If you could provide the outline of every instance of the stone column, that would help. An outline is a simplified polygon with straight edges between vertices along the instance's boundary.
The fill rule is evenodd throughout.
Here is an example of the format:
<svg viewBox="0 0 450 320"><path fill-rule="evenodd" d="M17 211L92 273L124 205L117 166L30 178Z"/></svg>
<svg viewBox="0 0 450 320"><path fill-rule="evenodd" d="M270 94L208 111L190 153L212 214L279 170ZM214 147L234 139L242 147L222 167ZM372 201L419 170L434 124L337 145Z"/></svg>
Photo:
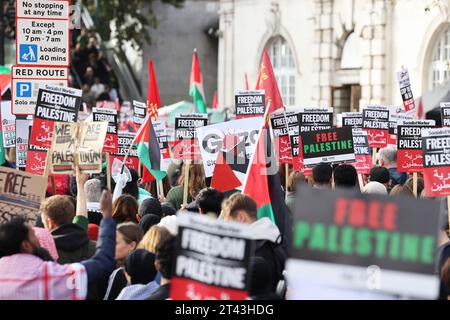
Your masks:
<svg viewBox="0 0 450 320"><path fill-rule="evenodd" d="M233 45L234 41L233 37L234 21L234 2L227 0L221 0L219 12L220 17L219 24L219 45L218 68L218 100L219 108L223 109L227 107L232 109L234 106L234 68Z"/></svg>
<svg viewBox="0 0 450 320"><path fill-rule="evenodd" d="M363 63L360 76L361 92L360 108L370 104L385 104L387 100L386 93L386 78L387 48L386 37L387 4L385 0L372 0L368 7L369 13L369 19L368 24L364 27L362 36L363 40Z"/></svg>
<svg viewBox="0 0 450 320"><path fill-rule="evenodd" d="M313 84L313 94L312 96L313 106L331 106L331 82L332 72L334 71L333 60L336 55L336 50L333 39L334 39L333 34L333 0L315 0L315 19L314 49L313 58L314 63Z"/></svg>

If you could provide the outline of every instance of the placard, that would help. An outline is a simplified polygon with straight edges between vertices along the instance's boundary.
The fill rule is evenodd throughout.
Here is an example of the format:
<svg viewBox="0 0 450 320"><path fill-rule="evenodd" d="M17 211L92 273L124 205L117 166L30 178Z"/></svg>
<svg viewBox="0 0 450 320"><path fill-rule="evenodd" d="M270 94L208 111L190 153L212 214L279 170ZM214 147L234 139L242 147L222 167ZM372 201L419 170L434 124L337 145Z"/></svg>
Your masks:
<svg viewBox="0 0 450 320"><path fill-rule="evenodd" d="M147 107L146 103L141 102L134 100L133 101L133 121L138 127L143 124L147 114Z"/></svg>
<svg viewBox="0 0 450 320"><path fill-rule="evenodd" d="M32 123L32 119L16 119L15 122L16 149L16 166L22 169L26 168L27 162L27 156L32 162L33 156L27 154L28 149L29 137ZM45 162L44 165L45 168Z"/></svg>
<svg viewBox="0 0 450 320"><path fill-rule="evenodd" d="M422 140L421 134L424 129L435 127L435 120L412 120L410 121L404 121L398 125L397 166L397 170L400 172L419 172L423 169Z"/></svg>
<svg viewBox="0 0 450 320"><path fill-rule="evenodd" d="M44 198L47 184L47 179L41 176L33 175L23 171L10 169L5 167L0 167L0 224L4 223L16 217L21 216L28 220L32 223L36 220L41 202Z"/></svg>
<svg viewBox="0 0 450 320"><path fill-rule="evenodd" d="M450 102L442 102L440 103L441 117L442 127L450 127Z"/></svg>
<svg viewBox="0 0 450 320"><path fill-rule="evenodd" d="M407 69L405 69L397 73L397 78L404 107L406 112L411 111L409 110L414 110L415 108L414 100L411 88L409 73Z"/></svg>
<svg viewBox="0 0 450 320"><path fill-rule="evenodd" d="M201 160L200 149L196 135L196 128L202 127L207 125L208 118L206 114L194 113L190 114L178 114L175 118L175 140L173 153L175 159L194 159Z"/></svg>
<svg viewBox="0 0 450 320"><path fill-rule="evenodd" d="M333 108L324 107L322 108L301 108L298 115L299 119L299 130L300 134L306 132L331 129L333 125Z"/></svg>
<svg viewBox="0 0 450 320"><path fill-rule="evenodd" d="M333 191L313 189L307 186L298 186L296 197L291 251L287 266L287 273L291 299L331 299L340 299L345 292L352 291L356 298L379 294L397 295L403 297L434 299L438 296L439 282L435 269L435 254L437 246L437 236L440 202L425 200L417 200L409 198L362 194L353 190L337 189Z"/></svg>
<svg viewBox="0 0 450 320"><path fill-rule="evenodd" d="M292 135L298 134L298 112L293 111L277 112L271 114L270 117L271 124L274 137L274 148L277 155L278 161L281 164L288 163L292 163L293 159L290 138L291 134Z"/></svg>
<svg viewBox="0 0 450 320"><path fill-rule="evenodd" d="M174 300L242 300L248 297L250 281L250 259L253 254L253 243L249 226L244 224L219 220L213 220L205 216L181 214L177 215L178 233L176 240L176 248L174 254L174 265L170 288L170 298Z"/></svg>
<svg viewBox="0 0 450 320"><path fill-rule="evenodd" d="M362 121L363 121L361 112L343 112L341 115L342 128L343 127L362 128Z"/></svg>
<svg viewBox="0 0 450 320"><path fill-rule="evenodd" d="M137 133L125 131L118 130L118 148L117 153L110 154L110 169L115 158L123 162L126 154L136 134ZM139 159L137 153L137 147L134 143L126 160L125 164L127 168L133 168L137 172L139 172Z"/></svg>
<svg viewBox="0 0 450 320"><path fill-rule="evenodd" d="M368 132L369 144L370 148L382 148L387 146L389 130L389 108L382 106L368 106L363 109L363 124L362 128Z"/></svg>
<svg viewBox="0 0 450 320"><path fill-rule="evenodd" d="M265 111L265 90L238 90L235 95L236 119L240 119L250 117L260 117L264 115Z"/></svg>
<svg viewBox="0 0 450 320"><path fill-rule="evenodd" d="M1 127L3 138L3 148L10 148L15 146L15 124L16 118L11 112L11 101L1 101L1 105L0 109L1 113L0 120L1 118Z"/></svg>
<svg viewBox="0 0 450 320"><path fill-rule="evenodd" d="M353 165L357 171L358 174L369 174L371 169L373 168L373 163L371 150L368 143L368 137L367 132L359 128L353 128L352 130L355 155L355 161L349 164Z"/></svg>
<svg viewBox="0 0 450 320"><path fill-rule="evenodd" d="M96 122L98 121L103 122L108 122L107 132L102 152L109 153L113 153L117 152L118 144L118 123L117 110L108 108L99 108L95 107L97 108L93 108L93 121Z"/></svg>
<svg viewBox="0 0 450 320"><path fill-rule="evenodd" d="M305 132L301 134L301 137L304 166L311 167L320 163L324 163L355 162L355 155L353 143L352 128L348 127L343 127L341 128L334 128L327 130L322 130L311 132Z"/></svg>

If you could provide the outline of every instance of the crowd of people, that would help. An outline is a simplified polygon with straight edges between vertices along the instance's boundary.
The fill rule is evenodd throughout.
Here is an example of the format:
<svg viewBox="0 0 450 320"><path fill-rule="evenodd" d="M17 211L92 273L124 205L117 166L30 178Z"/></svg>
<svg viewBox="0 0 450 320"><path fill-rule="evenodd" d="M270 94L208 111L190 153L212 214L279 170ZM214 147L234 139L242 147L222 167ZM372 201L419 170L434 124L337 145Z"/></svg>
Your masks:
<svg viewBox="0 0 450 320"><path fill-rule="evenodd" d="M204 175L203 164L191 164L188 181L188 204L183 206L183 191L185 180L184 166L172 164L163 183L166 196L157 196L155 182L142 186L138 172L130 169L132 179L126 185L121 196L113 201L111 192L106 189L106 173L90 176L81 173L75 168L76 172L56 194L49 194L41 204L39 216L34 226L20 217L0 225L0 299L147 300L161 300L169 298L174 261L175 240L178 232L177 214L198 214L249 225L256 247L254 256L251 260L251 277L249 295L251 299L285 299L289 286L285 280L285 265L288 255L284 236L275 223L267 218L257 219L257 205L253 199L237 191L223 193L208 186L210 182ZM335 188L344 188L368 194L415 197L411 178L406 174L398 172L396 162L396 149L388 147L378 150L378 163L361 183L354 167L347 164L333 165L322 163L312 169L312 176L305 177L301 172L293 171L288 175L285 198L286 204L292 214L295 209L296 192L302 184L318 189ZM446 299L450 294L450 242L446 212L442 214L436 272L441 278L440 299ZM423 181L419 176L417 186L417 194L423 198ZM280 175L288 173L280 171Z"/></svg>
<svg viewBox="0 0 450 320"><path fill-rule="evenodd" d="M112 68L108 61L106 52L99 47L97 37L95 33L83 27L80 31L73 44L72 53L72 62L78 81L72 81L74 87L80 86L83 92L83 101L89 110L94 107L97 101L115 101L119 98L118 89L118 84Z"/></svg>

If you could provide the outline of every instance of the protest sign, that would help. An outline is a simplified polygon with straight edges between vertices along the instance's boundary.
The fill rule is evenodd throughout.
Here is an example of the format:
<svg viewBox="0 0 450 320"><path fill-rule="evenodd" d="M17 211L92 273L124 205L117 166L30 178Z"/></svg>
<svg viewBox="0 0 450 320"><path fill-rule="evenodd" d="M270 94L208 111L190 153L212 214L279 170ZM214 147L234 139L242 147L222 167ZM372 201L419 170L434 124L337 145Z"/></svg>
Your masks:
<svg viewBox="0 0 450 320"><path fill-rule="evenodd" d="M300 186L297 191L293 227L292 245L289 259L287 263L287 273L290 286L290 299L318 298L327 299L338 299L352 292L356 298L366 295L388 294L408 297L433 299L437 297L439 288L439 280L435 272L435 252L437 245L437 237L440 203L435 201L362 194L351 190L319 190L304 186ZM330 297L325 295L335 293ZM322 294L320 297L313 294Z"/></svg>
<svg viewBox="0 0 450 320"><path fill-rule="evenodd" d="M132 104L128 101L124 101L120 107L119 110L120 110L119 115L119 121L118 130L120 131L137 132L137 127L135 123L133 121L133 113L134 115Z"/></svg>
<svg viewBox="0 0 450 320"><path fill-rule="evenodd" d="M29 138L32 123L32 119L15 119L15 126L16 148L16 164L18 168L26 168L27 162L27 156L29 161L33 161L30 159L34 158L30 155L27 155ZM44 165L45 167L45 162Z"/></svg>
<svg viewBox="0 0 450 320"><path fill-rule="evenodd" d="M368 132L369 144L370 148L382 148L387 146L388 139L389 121L389 108L382 106L366 106L363 110L363 124L362 128Z"/></svg>
<svg viewBox="0 0 450 320"><path fill-rule="evenodd" d="M353 128L352 132L353 136L353 140L355 155L355 161L350 164L356 168L358 174L369 174L371 169L373 168L373 163L372 159L371 150L368 143L368 139L367 132L361 129L357 128Z"/></svg>
<svg viewBox="0 0 450 320"><path fill-rule="evenodd" d="M12 103L11 107L12 109L12 113L18 115L31 115L35 114L36 103L39 87L43 84L55 85L64 87L68 86L68 81L69 73L68 68L30 67L20 67L14 66L12 69L12 81L11 85Z"/></svg>
<svg viewBox="0 0 450 320"><path fill-rule="evenodd" d="M403 70L397 73L397 78L404 107L405 111L409 111L415 109L414 99L412 94L410 81L409 74L407 69L403 69Z"/></svg>
<svg viewBox="0 0 450 320"><path fill-rule="evenodd" d="M147 107L146 103L141 102L134 100L133 101L133 121L138 127L143 124L146 117L147 111Z"/></svg>
<svg viewBox="0 0 450 320"><path fill-rule="evenodd" d="M292 163L293 159L291 145L290 140L290 136L293 135L298 134L298 114L294 111L286 111L285 113L283 109L283 112L275 112L270 115L271 120L271 124L274 137L275 152L276 151L278 160L280 164L287 163Z"/></svg>
<svg viewBox="0 0 450 320"><path fill-rule="evenodd" d="M194 113L190 114L178 114L175 118L175 140L173 153L175 159L185 159L183 160L201 159L200 150L197 138L196 137L196 128L202 127L207 125L208 118L206 114L199 114Z"/></svg>
<svg viewBox="0 0 450 320"><path fill-rule="evenodd" d="M108 108L99 108L95 107L97 108L93 108L93 121L96 122L100 121L101 122L108 122L108 126L105 141L103 148L103 152L108 153L113 153L117 151L118 145L118 125L117 110Z"/></svg>
<svg viewBox="0 0 450 320"><path fill-rule="evenodd" d="M349 162L353 162L355 159L355 155L353 143L352 128L348 127L344 127L340 128L334 128L327 130L322 130L311 132L305 132L301 134L301 138L304 166L309 167L313 166L322 162L328 163Z"/></svg>
<svg viewBox="0 0 450 320"><path fill-rule="evenodd" d="M333 125L333 108L324 107L322 108L301 108L298 115L299 119L299 133L321 130L331 129Z"/></svg>
<svg viewBox="0 0 450 320"><path fill-rule="evenodd" d="M200 127L196 129L198 142L205 174L207 178L212 177L215 171L216 164L225 164L230 167L229 178L237 178L240 182L240 186L243 185L249 162L249 160L254 152L256 146L259 129L262 122L262 117L256 118L247 118ZM236 137L232 145L227 145L227 137ZM236 146L236 153L231 150Z"/></svg>
<svg viewBox="0 0 450 320"><path fill-rule="evenodd" d="M73 166L78 166L81 172L86 173L97 173L101 172L102 158L102 150L108 125L108 122L86 122L72 123L56 122L55 124L52 147L50 153L50 159L51 171L56 174L73 173Z"/></svg>
<svg viewBox="0 0 450 320"><path fill-rule="evenodd" d="M0 109L1 113L1 129L3 137L3 147L6 148L15 147L15 124L16 118L11 112L11 101L1 101L1 105Z"/></svg>
<svg viewBox="0 0 450 320"><path fill-rule="evenodd" d="M68 67L70 63L70 23L69 19L70 11L70 1L60 0L33 1L29 0L17 1L16 20L16 64L22 66L39 66L52 67L56 66L63 67Z"/></svg>
<svg viewBox="0 0 450 320"><path fill-rule="evenodd" d="M114 159L117 159L123 162L131 143L136 135L137 134L133 132L123 131L118 130L118 148L116 153L110 154L110 170ZM132 168L138 172L139 172L139 159L137 153L137 148L135 144L131 148L129 155L125 164L127 168Z"/></svg>
<svg viewBox="0 0 450 320"><path fill-rule="evenodd" d="M450 102L442 102L440 103L441 117L442 127L450 127Z"/></svg>
<svg viewBox="0 0 450 320"><path fill-rule="evenodd" d="M362 128L362 113L360 112L343 112L341 115L341 123L342 127L347 127L358 128Z"/></svg>
<svg viewBox="0 0 450 320"><path fill-rule="evenodd" d="M247 298L250 284L250 260L254 251L249 225L210 219L206 216L181 214L177 216L178 232L176 240L176 248L174 254L175 259L170 289L170 298L174 300L241 300Z"/></svg>
<svg viewBox="0 0 450 320"><path fill-rule="evenodd" d="M33 175L23 171L10 169L5 167L0 167L0 224L9 221L16 217L21 216L32 222L36 221L41 202L44 198L47 184L47 179L44 177Z"/></svg>
<svg viewBox="0 0 450 320"><path fill-rule="evenodd" d="M423 171L423 175L425 188L425 193L428 197L449 196L450 194L450 128L439 128L437 129L426 129L422 130Z"/></svg>
<svg viewBox="0 0 450 320"><path fill-rule="evenodd" d="M45 169L46 169L47 159L47 154L48 150L38 147L31 145L28 146L28 151L26 154L26 172L27 172L38 175L42 175L46 174Z"/></svg>
<svg viewBox="0 0 450 320"><path fill-rule="evenodd" d="M160 171L167 171L171 161L170 150L168 140L168 135L166 126L164 122L165 121L160 121L151 119L154 130L156 135L158 139L159 146L161 153Z"/></svg>
<svg viewBox="0 0 450 320"><path fill-rule="evenodd" d="M423 167L422 144L422 139L421 134L424 129L430 128L435 126L435 120L411 120L409 121L404 121L398 125L397 166L397 170L400 172L417 172L421 171Z"/></svg>
<svg viewBox="0 0 450 320"><path fill-rule="evenodd" d="M39 90L30 140L30 145L47 149L51 147L53 132L54 121L65 122L76 122L79 109L80 109L82 92L81 90L48 85L44 85Z"/></svg>
<svg viewBox="0 0 450 320"><path fill-rule="evenodd" d="M393 106L387 108L389 108L389 125L388 140L387 144L388 146L397 147L397 130L398 124L404 122L402 121L406 121L413 120L413 113L407 113L403 108L399 107L391 107Z"/></svg>
<svg viewBox="0 0 450 320"><path fill-rule="evenodd" d="M264 115L265 111L265 95L264 90L238 90L235 95L236 119L240 119L250 117L260 117Z"/></svg>

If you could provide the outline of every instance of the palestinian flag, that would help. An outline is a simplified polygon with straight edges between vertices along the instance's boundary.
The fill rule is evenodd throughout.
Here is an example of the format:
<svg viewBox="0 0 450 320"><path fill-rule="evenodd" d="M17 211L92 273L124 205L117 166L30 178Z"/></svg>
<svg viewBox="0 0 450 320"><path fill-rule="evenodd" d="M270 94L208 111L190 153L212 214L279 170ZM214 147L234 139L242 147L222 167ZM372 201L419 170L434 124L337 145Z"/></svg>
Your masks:
<svg viewBox="0 0 450 320"><path fill-rule="evenodd" d="M7 90L10 86L11 80L11 69L7 67L3 66L0 66L0 92L2 96Z"/></svg>
<svg viewBox="0 0 450 320"><path fill-rule="evenodd" d="M245 140L239 141L239 137L235 135L226 135L223 141L224 150L218 153L218 154L211 180L211 187L223 192L230 191L242 187L249 161L246 154L245 144Z"/></svg>
<svg viewBox="0 0 450 320"><path fill-rule="evenodd" d="M284 194L281 188L281 183L279 175L269 130L264 121L261 127L256 148L249 165L243 190L243 193L251 197L257 204L258 212L257 210L258 220L266 216L273 221L278 227L282 234L288 235L288 221L289 217L287 208L284 199Z"/></svg>
<svg viewBox="0 0 450 320"><path fill-rule="evenodd" d="M284 107L282 99L277 83L270 59L268 54L267 49L264 49L262 58L257 82L256 86L256 90L260 89L265 91L266 108L270 108L266 112L267 115L279 109Z"/></svg>
<svg viewBox="0 0 450 320"><path fill-rule="evenodd" d="M140 127L136 137L135 144L137 144L137 148L138 156L144 167L148 169L152 176L158 181L162 180L166 176L166 172L161 170L161 160L162 158L161 151L156 133L152 124L151 117L148 115L143 125Z"/></svg>
<svg viewBox="0 0 450 320"><path fill-rule="evenodd" d="M193 98L193 102L197 109L198 113L207 113L206 105L206 101L204 93L202 76L200 68L196 48L194 50L191 69L190 80L190 86L189 95Z"/></svg>

